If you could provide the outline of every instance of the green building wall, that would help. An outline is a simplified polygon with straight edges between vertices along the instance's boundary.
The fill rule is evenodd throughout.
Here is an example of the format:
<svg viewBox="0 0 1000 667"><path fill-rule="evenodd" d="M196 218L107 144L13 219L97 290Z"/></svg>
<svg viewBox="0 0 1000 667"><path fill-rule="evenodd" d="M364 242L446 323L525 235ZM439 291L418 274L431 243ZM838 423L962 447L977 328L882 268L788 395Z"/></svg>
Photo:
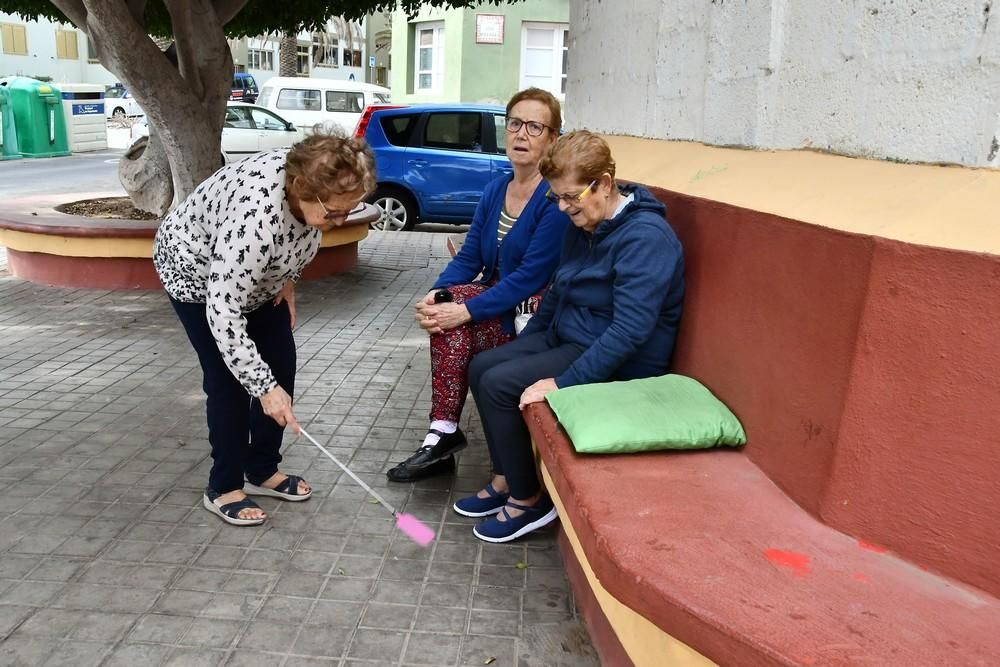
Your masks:
<svg viewBox="0 0 1000 667"><path fill-rule="evenodd" d="M519 89L522 23L527 22L569 23L569 0L527 0L511 4L496 5L484 3L468 9L442 9L425 6L411 19L402 11L394 12L392 30L392 101L409 103L430 102L484 102L504 104ZM444 21L444 77L440 94L415 94L414 76L415 58L415 24L430 21ZM503 14L505 19L503 44L476 44L476 14Z"/></svg>

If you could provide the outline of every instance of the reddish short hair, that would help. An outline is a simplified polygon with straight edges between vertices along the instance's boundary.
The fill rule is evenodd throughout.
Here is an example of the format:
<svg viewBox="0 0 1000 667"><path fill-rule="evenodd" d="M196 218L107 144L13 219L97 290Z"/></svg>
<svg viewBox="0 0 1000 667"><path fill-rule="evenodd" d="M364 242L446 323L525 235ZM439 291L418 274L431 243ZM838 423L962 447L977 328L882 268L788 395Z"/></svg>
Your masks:
<svg viewBox="0 0 1000 667"><path fill-rule="evenodd" d="M549 128L558 136L562 126L561 105L558 99L547 91L536 87L531 87L515 93L506 106L506 112L509 116L511 111L516 104L526 100L532 100L540 102L546 106L550 114Z"/></svg>
<svg viewBox="0 0 1000 667"><path fill-rule="evenodd" d="M561 136L542 158L539 165L539 169L543 177L547 180L569 177L577 177L582 181L598 180L604 173L609 173L614 180L616 167L608 144L603 138L587 130L577 130Z"/></svg>

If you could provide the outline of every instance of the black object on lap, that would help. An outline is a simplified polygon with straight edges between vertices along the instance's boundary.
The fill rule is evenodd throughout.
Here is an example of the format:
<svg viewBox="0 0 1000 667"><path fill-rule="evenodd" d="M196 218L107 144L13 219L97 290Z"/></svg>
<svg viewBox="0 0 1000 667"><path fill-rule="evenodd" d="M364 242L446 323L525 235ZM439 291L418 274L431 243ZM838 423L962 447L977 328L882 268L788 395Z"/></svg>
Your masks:
<svg viewBox="0 0 1000 667"><path fill-rule="evenodd" d="M436 304L440 303L453 302L453 296L451 292L446 289L442 289L435 292L434 297L434 303Z"/></svg>

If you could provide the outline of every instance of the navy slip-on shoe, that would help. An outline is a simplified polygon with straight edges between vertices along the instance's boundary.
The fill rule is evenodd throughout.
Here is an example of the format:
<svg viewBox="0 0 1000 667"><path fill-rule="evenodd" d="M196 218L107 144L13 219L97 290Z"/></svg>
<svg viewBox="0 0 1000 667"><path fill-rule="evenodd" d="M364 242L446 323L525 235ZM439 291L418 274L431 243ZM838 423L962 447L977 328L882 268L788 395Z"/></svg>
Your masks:
<svg viewBox="0 0 1000 667"><path fill-rule="evenodd" d="M530 507L508 501L501 509L499 514L504 517L506 521L499 521L499 515L485 520L473 529L474 535L481 540L493 543L505 543L516 539L541 528L551 523L558 518L558 513L548 496L543 496L536 505ZM507 510L508 507L524 511L518 517L511 517Z"/></svg>
<svg viewBox="0 0 1000 667"><path fill-rule="evenodd" d="M489 516L500 512L509 499L509 493L498 493L492 485L492 483L488 483L483 489L489 494L487 498L480 498L476 495L460 499L454 503L453 510L460 515L477 518Z"/></svg>

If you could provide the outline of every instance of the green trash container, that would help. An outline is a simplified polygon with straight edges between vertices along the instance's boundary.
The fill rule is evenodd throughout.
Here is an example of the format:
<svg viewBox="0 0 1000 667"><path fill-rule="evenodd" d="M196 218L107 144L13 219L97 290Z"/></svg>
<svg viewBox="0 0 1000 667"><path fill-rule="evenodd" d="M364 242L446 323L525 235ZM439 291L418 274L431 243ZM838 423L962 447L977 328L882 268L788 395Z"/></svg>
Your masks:
<svg viewBox="0 0 1000 667"><path fill-rule="evenodd" d="M0 81L0 85L7 89L14 116L18 147L22 157L53 157L70 155L68 144L60 91L50 84L26 77L10 77Z"/></svg>
<svg viewBox="0 0 1000 667"><path fill-rule="evenodd" d="M12 107L9 98L9 94L5 87L0 84L0 160L6 160L17 159L21 157L19 152Z"/></svg>

